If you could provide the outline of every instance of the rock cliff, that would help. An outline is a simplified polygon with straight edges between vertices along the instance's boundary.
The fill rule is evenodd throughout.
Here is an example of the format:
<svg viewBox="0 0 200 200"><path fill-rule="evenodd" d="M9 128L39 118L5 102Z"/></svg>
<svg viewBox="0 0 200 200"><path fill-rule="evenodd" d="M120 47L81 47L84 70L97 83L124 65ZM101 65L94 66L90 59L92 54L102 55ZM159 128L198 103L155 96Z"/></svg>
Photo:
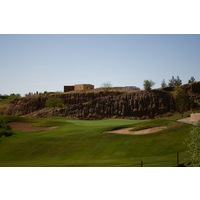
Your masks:
<svg viewBox="0 0 200 200"><path fill-rule="evenodd" d="M36 117L41 117L60 116L79 119L98 119L114 117L117 118L130 118L139 119L152 118L156 116L160 116L174 113L176 110L175 105L175 101L171 93L172 89L166 88L164 89L160 89L148 91L134 91L130 92L110 91L87 92L77 93L72 92L72 93L44 95L36 95L13 100L5 112L5 114L10 115L26 115ZM190 96L195 100L199 100L200 94L200 82L195 83L182 86L186 88ZM61 98L66 106L62 108L45 108L45 103L49 97L57 97Z"/></svg>

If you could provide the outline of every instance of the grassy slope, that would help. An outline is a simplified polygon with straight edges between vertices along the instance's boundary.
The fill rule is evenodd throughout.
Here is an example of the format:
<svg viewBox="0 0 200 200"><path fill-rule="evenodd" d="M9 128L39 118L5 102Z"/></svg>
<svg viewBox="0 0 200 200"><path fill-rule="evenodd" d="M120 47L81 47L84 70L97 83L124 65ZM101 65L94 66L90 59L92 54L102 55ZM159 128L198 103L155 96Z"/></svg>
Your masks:
<svg viewBox="0 0 200 200"><path fill-rule="evenodd" d="M180 159L183 159L186 150L183 142L190 129L191 125L176 122L174 117L169 118L144 121L139 121L120 119L113 119L93 121L79 120L69 120L65 118L30 119L23 119L14 117L16 118L7 118L7 121L24 121L28 122L35 121L37 126L59 126L55 129L37 132L31 132L27 133L16 131L16 134L12 137L0 139L0 166L139 166L142 159L145 166L176 166L176 153L180 151ZM122 135L105 133L105 131L122 127L126 127L130 126L134 129L138 129L147 128L160 125L166 125L168 128L158 133L147 135Z"/></svg>

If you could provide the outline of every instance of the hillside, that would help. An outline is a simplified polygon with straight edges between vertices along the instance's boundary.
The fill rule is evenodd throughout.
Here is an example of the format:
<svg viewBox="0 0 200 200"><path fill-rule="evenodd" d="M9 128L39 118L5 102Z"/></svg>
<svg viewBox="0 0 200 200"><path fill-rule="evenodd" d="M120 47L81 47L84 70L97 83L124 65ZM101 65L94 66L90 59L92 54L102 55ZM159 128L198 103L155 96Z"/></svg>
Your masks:
<svg viewBox="0 0 200 200"><path fill-rule="evenodd" d="M172 95L173 88L167 88L157 89L149 91L141 91L107 90L109 91L98 90L82 92L72 92L57 94L53 94L33 95L21 98L15 99L10 103L4 114L9 115L23 116L38 117L50 117L54 116L65 117L76 119L92 119L115 118L123 118L140 119L153 118L157 116L166 116L171 115L176 112L175 100ZM192 103L190 108L195 108L196 104L200 99L200 82L195 82L195 83L183 85L190 97L193 103ZM50 108L45 106L47 100L54 97L62 99L63 105L59 108Z"/></svg>

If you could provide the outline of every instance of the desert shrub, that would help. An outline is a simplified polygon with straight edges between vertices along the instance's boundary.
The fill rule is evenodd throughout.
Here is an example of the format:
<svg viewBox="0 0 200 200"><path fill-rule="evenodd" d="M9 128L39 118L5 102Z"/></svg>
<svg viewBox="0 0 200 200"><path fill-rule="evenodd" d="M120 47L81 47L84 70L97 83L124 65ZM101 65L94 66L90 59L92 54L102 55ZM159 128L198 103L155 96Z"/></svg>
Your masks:
<svg viewBox="0 0 200 200"><path fill-rule="evenodd" d="M0 137L4 136L7 137L14 135L13 134L12 128L8 125L2 120L0 118Z"/></svg>
<svg viewBox="0 0 200 200"><path fill-rule="evenodd" d="M101 90L102 88L104 92L108 92L112 87L112 84L109 82L104 82L106 83L102 83L101 88Z"/></svg>
<svg viewBox="0 0 200 200"><path fill-rule="evenodd" d="M64 106L64 102L61 98L57 97L50 97L50 98L46 100L45 107L51 107L55 108L56 107L62 108Z"/></svg>
<svg viewBox="0 0 200 200"><path fill-rule="evenodd" d="M9 137L13 135L13 131L11 130L5 130L4 135L5 137Z"/></svg>

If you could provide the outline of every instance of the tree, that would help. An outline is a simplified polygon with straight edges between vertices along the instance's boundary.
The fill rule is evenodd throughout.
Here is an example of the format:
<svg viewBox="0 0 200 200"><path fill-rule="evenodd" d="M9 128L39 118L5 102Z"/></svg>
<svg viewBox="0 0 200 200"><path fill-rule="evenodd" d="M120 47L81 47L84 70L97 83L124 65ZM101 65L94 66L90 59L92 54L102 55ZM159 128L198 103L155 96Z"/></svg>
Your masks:
<svg viewBox="0 0 200 200"><path fill-rule="evenodd" d="M200 166L200 120L191 130L188 137L186 138L185 143L186 144L188 148L187 152L189 155L189 161L191 164L191 166Z"/></svg>
<svg viewBox="0 0 200 200"><path fill-rule="evenodd" d="M163 80L161 84L162 89L163 88L167 87L167 85L164 79Z"/></svg>
<svg viewBox="0 0 200 200"><path fill-rule="evenodd" d="M152 89L152 87L156 84L151 80L144 80L143 86L144 88L144 90L148 91Z"/></svg>
<svg viewBox="0 0 200 200"><path fill-rule="evenodd" d="M188 83L192 83L195 82L195 79L192 75L191 77L188 81Z"/></svg>
<svg viewBox="0 0 200 200"><path fill-rule="evenodd" d="M10 126L5 123L6 122L1 119L0 120L0 137L4 136L7 137L14 135L13 134L12 128Z"/></svg>
<svg viewBox="0 0 200 200"><path fill-rule="evenodd" d="M112 89L112 84L109 82L104 82L105 83L102 83L101 87L104 91L108 91L111 87Z"/></svg>
<svg viewBox="0 0 200 200"><path fill-rule="evenodd" d="M173 75L171 79L170 79L168 84L169 86L170 87L175 85L175 79Z"/></svg>
<svg viewBox="0 0 200 200"><path fill-rule="evenodd" d="M169 87L179 86L182 85L182 81L179 77L178 75L177 78L173 78L175 77L173 75L172 77L169 81L169 85L168 83Z"/></svg>
<svg viewBox="0 0 200 200"><path fill-rule="evenodd" d="M9 99L11 101L14 99L21 98L21 95L20 94L16 94L12 93L14 94L10 94Z"/></svg>
<svg viewBox="0 0 200 200"><path fill-rule="evenodd" d="M188 94L185 89L184 89L181 87L176 87L174 91L175 104L176 108L182 115L183 117L183 113L189 109L191 102Z"/></svg>

